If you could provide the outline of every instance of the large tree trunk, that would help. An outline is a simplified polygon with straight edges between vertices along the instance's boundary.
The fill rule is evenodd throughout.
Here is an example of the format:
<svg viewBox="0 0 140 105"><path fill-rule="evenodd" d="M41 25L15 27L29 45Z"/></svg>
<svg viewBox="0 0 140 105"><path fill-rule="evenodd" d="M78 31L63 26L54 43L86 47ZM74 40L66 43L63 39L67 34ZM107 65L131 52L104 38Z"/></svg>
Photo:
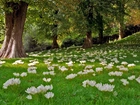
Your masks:
<svg viewBox="0 0 140 105"><path fill-rule="evenodd" d="M92 32L90 30L88 33L87 31L86 39L85 37L84 43L82 47L85 48L91 48L93 44L92 43Z"/></svg>
<svg viewBox="0 0 140 105"><path fill-rule="evenodd" d="M9 7L12 8L12 12L8 11L9 12L5 12L5 22L6 28L5 37L2 47L0 51L0 57L3 58L11 58L22 57L26 57L25 51L24 50L22 41L22 37L26 15L28 4L24 2L20 1L19 3L10 2L6 3L6 7L9 8Z"/></svg>
<svg viewBox="0 0 140 105"><path fill-rule="evenodd" d="M53 36L52 50L53 49L59 48L59 46L57 42L57 35Z"/></svg>

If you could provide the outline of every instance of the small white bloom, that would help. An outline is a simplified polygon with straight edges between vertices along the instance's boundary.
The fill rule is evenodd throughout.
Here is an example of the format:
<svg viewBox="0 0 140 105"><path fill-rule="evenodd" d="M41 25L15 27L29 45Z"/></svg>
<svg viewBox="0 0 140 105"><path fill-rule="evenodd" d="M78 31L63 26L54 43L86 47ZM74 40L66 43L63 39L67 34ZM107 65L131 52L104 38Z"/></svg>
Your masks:
<svg viewBox="0 0 140 105"><path fill-rule="evenodd" d="M139 84L140 82L140 75L137 79L136 77L136 80Z"/></svg>
<svg viewBox="0 0 140 105"><path fill-rule="evenodd" d="M87 62L84 60L79 62L82 64L85 64Z"/></svg>
<svg viewBox="0 0 140 105"><path fill-rule="evenodd" d="M76 77L78 75L76 74L70 74L66 76L66 79L72 79Z"/></svg>
<svg viewBox="0 0 140 105"><path fill-rule="evenodd" d="M37 93L38 92L36 87L32 86L33 87L28 88L25 92L29 94L33 94L33 95Z"/></svg>
<svg viewBox="0 0 140 105"><path fill-rule="evenodd" d="M52 90L53 89L53 85L46 85L45 88L47 90Z"/></svg>
<svg viewBox="0 0 140 105"><path fill-rule="evenodd" d="M46 78L48 79L44 78L43 77L43 81L48 82L52 81L51 80L51 78Z"/></svg>
<svg viewBox="0 0 140 105"><path fill-rule="evenodd" d="M28 73L24 72L19 75L22 77L26 77L28 75L26 74Z"/></svg>
<svg viewBox="0 0 140 105"><path fill-rule="evenodd" d="M17 77L21 75L18 73L13 73L13 75Z"/></svg>
<svg viewBox="0 0 140 105"><path fill-rule="evenodd" d="M136 66L136 65L132 63L133 64L128 64L128 67L132 67Z"/></svg>
<svg viewBox="0 0 140 105"><path fill-rule="evenodd" d="M114 82L114 79L109 79L110 84L111 83Z"/></svg>
<svg viewBox="0 0 140 105"><path fill-rule="evenodd" d="M65 66L61 66L63 67L59 66L59 70L61 70L63 72L68 70Z"/></svg>
<svg viewBox="0 0 140 105"><path fill-rule="evenodd" d="M130 83L126 80L128 79L121 79L121 82L124 84L122 85L126 85Z"/></svg>
<svg viewBox="0 0 140 105"><path fill-rule="evenodd" d="M100 72L104 70L103 69L102 67L97 67L96 70L96 72Z"/></svg>
<svg viewBox="0 0 140 105"><path fill-rule="evenodd" d="M127 78L130 80L134 80L135 79L135 75L133 75Z"/></svg>
<svg viewBox="0 0 140 105"><path fill-rule="evenodd" d="M47 94L43 95L48 99L53 98L54 97L54 93L52 92L47 92Z"/></svg>
<svg viewBox="0 0 140 105"><path fill-rule="evenodd" d="M26 98L30 100L32 99L32 95L28 95Z"/></svg>
<svg viewBox="0 0 140 105"><path fill-rule="evenodd" d="M125 61L124 61L120 64L125 65L129 64Z"/></svg>

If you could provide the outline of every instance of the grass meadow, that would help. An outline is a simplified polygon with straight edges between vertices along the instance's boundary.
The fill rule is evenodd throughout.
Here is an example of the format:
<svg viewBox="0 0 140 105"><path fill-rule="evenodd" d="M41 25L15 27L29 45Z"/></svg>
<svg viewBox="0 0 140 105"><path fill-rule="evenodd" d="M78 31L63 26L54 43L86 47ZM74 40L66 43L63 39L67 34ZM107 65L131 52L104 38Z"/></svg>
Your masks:
<svg viewBox="0 0 140 105"><path fill-rule="evenodd" d="M122 40L115 43L104 45L95 45L90 49L83 49L80 47L72 47L54 50L50 50L41 52L34 52L28 53L28 58L14 59L1 59L0 64L0 105L140 105L140 38L140 34L138 33L135 35Z"/></svg>

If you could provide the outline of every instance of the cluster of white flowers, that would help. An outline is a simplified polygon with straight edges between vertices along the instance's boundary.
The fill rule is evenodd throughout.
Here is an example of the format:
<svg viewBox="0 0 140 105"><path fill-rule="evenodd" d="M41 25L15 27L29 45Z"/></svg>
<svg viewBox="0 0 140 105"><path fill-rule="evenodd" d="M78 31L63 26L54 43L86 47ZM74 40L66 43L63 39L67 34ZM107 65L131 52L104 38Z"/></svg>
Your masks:
<svg viewBox="0 0 140 105"><path fill-rule="evenodd" d="M48 71L50 72L43 72L43 75L53 75L53 76L57 74L53 71Z"/></svg>
<svg viewBox="0 0 140 105"><path fill-rule="evenodd" d="M8 80L3 84L3 88L6 89L9 87L7 86L16 85L17 85L21 83L20 79L18 78L12 78Z"/></svg>
<svg viewBox="0 0 140 105"><path fill-rule="evenodd" d="M38 68L36 67L28 67L27 71L29 72L27 73L36 74L37 73L36 69Z"/></svg>
<svg viewBox="0 0 140 105"><path fill-rule="evenodd" d="M129 84L129 80L128 82L127 79L123 79L119 80L124 84L122 85L126 85Z"/></svg>
<svg viewBox="0 0 140 105"><path fill-rule="evenodd" d="M21 73L18 73L14 72L13 75L17 77L20 77L18 76L22 77L26 77L27 76L27 72L24 72L20 74Z"/></svg>
<svg viewBox="0 0 140 105"><path fill-rule="evenodd" d="M136 66L136 65L132 63L133 64L128 64L128 67L132 67Z"/></svg>
<svg viewBox="0 0 140 105"><path fill-rule="evenodd" d="M101 91L105 91L112 92L115 86L115 85L108 84L96 83L96 81L92 80L86 80L82 82L82 86L85 87L87 87L87 85L94 87L95 87L99 90Z"/></svg>
<svg viewBox="0 0 140 105"><path fill-rule="evenodd" d="M33 86L29 88L27 88L26 92L25 90L26 93L34 95L35 94L40 93L44 93L48 91L48 90L52 90L53 88L53 86L51 85L47 85L45 86L41 84L41 85L36 88L37 87Z"/></svg>
<svg viewBox="0 0 140 105"><path fill-rule="evenodd" d="M123 74L123 72L116 71L112 72L114 71L108 73L109 76L122 76Z"/></svg>
<svg viewBox="0 0 140 105"><path fill-rule="evenodd" d="M27 65L30 67L32 67L39 63L37 59L32 60L28 61L31 62Z"/></svg>
<svg viewBox="0 0 140 105"><path fill-rule="evenodd" d="M63 72L68 70L69 69L64 66L59 66L59 70L61 70Z"/></svg>
<svg viewBox="0 0 140 105"><path fill-rule="evenodd" d="M92 86L92 87L95 86L96 82L97 81L91 80L86 80L82 82L82 86L85 87L87 87L87 85Z"/></svg>
<svg viewBox="0 0 140 105"><path fill-rule="evenodd" d="M100 72L104 70L103 69L102 67L98 67L94 70L96 70L96 72Z"/></svg>
<svg viewBox="0 0 140 105"><path fill-rule="evenodd" d="M76 74L70 74L66 76L66 79L72 79L76 77L78 75Z"/></svg>
<svg viewBox="0 0 140 105"><path fill-rule="evenodd" d="M139 84L140 82L140 75L137 79L136 77L136 80Z"/></svg>
<svg viewBox="0 0 140 105"><path fill-rule="evenodd" d="M82 64L85 64L86 62L87 61L83 60L79 62Z"/></svg>
<svg viewBox="0 0 140 105"><path fill-rule="evenodd" d="M109 69L112 69L114 65L111 63L107 65L103 68Z"/></svg>
<svg viewBox="0 0 140 105"><path fill-rule="evenodd" d="M71 61L67 63L66 64L70 67L74 66L73 65L73 62Z"/></svg>
<svg viewBox="0 0 140 105"><path fill-rule="evenodd" d="M53 89L53 86L52 85L47 85L45 86L41 84L40 86L37 87L37 88L35 86L33 86L27 89L25 92L28 93L27 97L26 98L30 100L32 99L32 95L34 95L39 93L46 93L44 96L48 99L50 98L53 98L54 97L54 93L53 92L47 92L48 91ZM46 93L47 92L47 93Z"/></svg>
<svg viewBox="0 0 140 105"><path fill-rule="evenodd" d="M112 92L115 86L116 85L107 84L97 83L95 86L98 90L103 91L105 91Z"/></svg>
<svg viewBox="0 0 140 105"><path fill-rule="evenodd" d="M48 70L54 70L54 66L48 66Z"/></svg>
<svg viewBox="0 0 140 105"><path fill-rule="evenodd" d="M19 64L23 64L25 63L21 60L17 60L13 63L11 64L15 65Z"/></svg>
<svg viewBox="0 0 140 105"><path fill-rule="evenodd" d="M87 75L85 74L93 73L95 71L92 69L86 69L82 71L80 71L76 74L81 75Z"/></svg>

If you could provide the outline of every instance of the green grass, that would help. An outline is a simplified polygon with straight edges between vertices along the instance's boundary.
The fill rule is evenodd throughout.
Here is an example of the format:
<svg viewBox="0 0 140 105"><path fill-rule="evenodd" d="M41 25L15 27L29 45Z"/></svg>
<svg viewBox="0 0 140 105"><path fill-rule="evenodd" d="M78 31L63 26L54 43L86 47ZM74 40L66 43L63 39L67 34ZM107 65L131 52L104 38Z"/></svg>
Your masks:
<svg viewBox="0 0 140 105"><path fill-rule="evenodd" d="M140 93L139 89L140 85L135 79L131 81L126 78L132 75L136 75L136 78L140 76L140 46L138 46L139 42L134 43L138 45L128 46L132 44L130 43L126 46L127 39L129 41L129 37L118 42L115 44L99 46L95 46L91 49L87 49L85 50L78 47L57 50L53 50L35 53L39 55L35 57L31 56L22 60L25 64L15 65L11 64L18 59L2 59L7 62L0 67L0 105L140 105ZM2 89L3 85L8 79L12 78L16 78L13 74L14 72L18 73L27 72L28 65L29 61L34 59L38 59L39 63L40 64L36 64L37 70L37 74L29 74L25 77L18 77L22 82L18 85L9 86L8 89ZM33 95L33 99L31 100L25 99L28 94L24 91L29 87L34 86L36 87L42 84L47 85L53 84L53 90L50 91L54 93L54 97L50 99L46 99L44 96L45 93L41 93ZM113 92L105 92L99 90L95 87L88 86L83 88L82 82L88 79L90 80L94 80L98 83L103 83L103 84L107 83L110 84L115 85ZM120 77L114 76L110 76L107 74L111 71L119 71L119 69L115 67L121 64L122 61L126 61L130 64L134 63L136 66L129 68L129 71L123 71L123 75ZM54 72L57 74L53 76L51 75L44 75L41 73L48 71L48 66L44 63L44 59L51 59L51 64L49 65L57 64L60 66L64 66L70 70L61 72L57 66L55 67ZM92 65L94 70L96 75L94 77L91 73L84 75L79 75L72 79L66 79L66 76L72 73L77 73L84 70L86 65ZM100 64L101 60L106 60L108 65L112 60L113 58L117 58L119 61L119 63L114 63L113 69L104 69L100 72L96 72L95 69L98 67L105 67ZM129 83L128 85L124 86L120 80L123 78L127 79ZM47 83L42 80L44 77L52 79L50 83ZM70 68L65 64L70 61L74 62L73 66ZM84 66L79 65L81 60L85 60L87 61ZM112 83L109 83L108 79L112 79L113 78L116 80ZM134 41L139 38L130 38ZM89 62L94 58L95 62ZM138 32L137 36L140 36ZM136 37L135 35L131 37Z"/></svg>

